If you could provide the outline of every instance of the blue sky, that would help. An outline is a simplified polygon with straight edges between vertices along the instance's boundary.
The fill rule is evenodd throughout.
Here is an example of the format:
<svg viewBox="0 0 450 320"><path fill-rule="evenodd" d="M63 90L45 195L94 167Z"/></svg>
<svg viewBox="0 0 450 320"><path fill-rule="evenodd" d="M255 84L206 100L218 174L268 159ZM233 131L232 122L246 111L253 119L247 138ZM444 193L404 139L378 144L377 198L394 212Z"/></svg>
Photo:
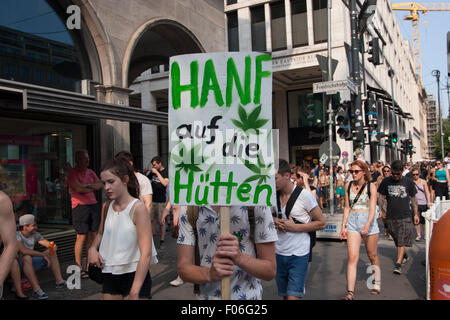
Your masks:
<svg viewBox="0 0 450 320"><path fill-rule="evenodd" d="M450 11L432 11L424 15L419 13L420 44L421 48L423 84L428 94L433 94L437 98L437 82L435 77L431 74L434 69L440 70L440 77L441 89L445 88L448 79L447 70L446 34L450 31ZM397 18L397 23L400 24L400 30L404 38L409 40L412 51L412 25L411 21L406 21L402 18L410 12L408 11L395 11ZM448 96L446 90L441 90L441 108L444 117L447 117L449 108L448 103ZM415 2L420 4L431 3L450 3L447 1L428 1L420 0ZM393 0L392 3L401 3L407 1L401 0Z"/></svg>
<svg viewBox="0 0 450 320"><path fill-rule="evenodd" d="M28 33L34 34L41 37L73 45L72 40L69 35L64 24L45 0L0 0L0 25L13 29L19 30Z"/></svg>

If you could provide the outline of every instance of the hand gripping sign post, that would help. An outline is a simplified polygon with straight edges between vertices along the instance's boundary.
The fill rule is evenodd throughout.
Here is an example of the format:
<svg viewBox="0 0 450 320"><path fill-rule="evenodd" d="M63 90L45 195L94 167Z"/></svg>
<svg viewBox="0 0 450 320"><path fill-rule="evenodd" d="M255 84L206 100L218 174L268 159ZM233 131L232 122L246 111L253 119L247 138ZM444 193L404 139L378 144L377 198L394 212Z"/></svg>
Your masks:
<svg viewBox="0 0 450 320"><path fill-rule="evenodd" d="M275 196L274 159L272 136L272 72L271 55L255 52L241 53L211 53L174 56L170 60L169 103L169 166L170 198L174 205L200 206L205 205L220 206L221 235L228 233L230 229L229 218L230 206L273 206L276 202ZM230 299L230 278L222 280L222 299Z"/></svg>

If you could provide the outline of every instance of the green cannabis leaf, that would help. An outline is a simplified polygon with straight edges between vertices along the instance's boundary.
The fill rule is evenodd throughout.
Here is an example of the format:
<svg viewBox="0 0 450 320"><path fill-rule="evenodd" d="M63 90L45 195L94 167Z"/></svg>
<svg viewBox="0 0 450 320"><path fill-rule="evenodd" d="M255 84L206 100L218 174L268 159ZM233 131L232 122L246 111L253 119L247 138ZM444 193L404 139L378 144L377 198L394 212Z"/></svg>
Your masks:
<svg viewBox="0 0 450 320"><path fill-rule="evenodd" d="M257 186L258 185L259 185L266 182L266 180L270 178L270 174L273 163L266 165L264 162L261 151L260 150L257 157L257 161L258 165L257 165L251 163L247 160L241 160L248 169L254 173L256 174L246 179L243 183L249 183L253 181L258 180Z"/></svg>
<svg viewBox="0 0 450 320"><path fill-rule="evenodd" d="M255 130L256 134L259 134L259 129L265 125L270 119L263 119L259 118L262 108L261 104L254 108L250 114L246 112L242 105L239 105L238 112L240 120L232 119L233 124L244 132L248 132L250 130Z"/></svg>
<svg viewBox="0 0 450 320"><path fill-rule="evenodd" d="M179 149L179 155L174 153L170 153L171 160L176 163L175 167L177 170L182 170L187 173L190 171L196 172L200 172L203 170L198 166L205 162L207 158L204 157L201 152L201 144L194 145L188 153L189 159L188 163L184 163L184 151L187 147L181 141Z"/></svg>

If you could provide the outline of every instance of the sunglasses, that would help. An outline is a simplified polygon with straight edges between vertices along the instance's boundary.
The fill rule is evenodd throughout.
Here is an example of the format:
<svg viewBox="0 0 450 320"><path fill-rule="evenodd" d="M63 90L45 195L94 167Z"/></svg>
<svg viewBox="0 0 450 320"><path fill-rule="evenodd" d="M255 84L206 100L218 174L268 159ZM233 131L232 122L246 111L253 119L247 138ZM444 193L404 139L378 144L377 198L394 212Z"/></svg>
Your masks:
<svg viewBox="0 0 450 320"><path fill-rule="evenodd" d="M383 170L383 172L387 172L386 173L391 171L389 170Z"/></svg>
<svg viewBox="0 0 450 320"><path fill-rule="evenodd" d="M349 170L349 173L352 174L357 174L361 172L363 172L363 170Z"/></svg>
<svg viewBox="0 0 450 320"><path fill-rule="evenodd" d="M419 176L419 174L411 174L414 176Z"/></svg>

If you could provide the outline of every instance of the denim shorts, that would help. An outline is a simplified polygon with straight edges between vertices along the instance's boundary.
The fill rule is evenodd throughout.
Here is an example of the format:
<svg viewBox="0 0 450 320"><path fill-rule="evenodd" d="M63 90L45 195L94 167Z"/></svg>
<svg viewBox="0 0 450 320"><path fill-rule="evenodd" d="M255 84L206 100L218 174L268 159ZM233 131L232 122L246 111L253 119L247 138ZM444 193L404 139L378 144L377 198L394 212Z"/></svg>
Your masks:
<svg viewBox="0 0 450 320"><path fill-rule="evenodd" d="M278 294L280 297L284 297L288 295L303 298L305 293L305 284L307 275L309 260L309 254L302 256L283 256L277 254L276 257L277 266L276 281L278 289Z"/></svg>
<svg viewBox="0 0 450 320"><path fill-rule="evenodd" d="M36 272L48 266L48 264L46 260L41 256L34 256L36 257L32 257L32 262L35 273ZM23 271L23 265L22 258L21 258L19 259L18 260L19 266L21 271Z"/></svg>
<svg viewBox="0 0 450 320"><path fill-rule="evenodd" d="M347 224L348 224L347 228L347 232L361 233L361 231L363 227L367 222L369 216L369 212L368 211L362 212L354 212L352 211L349 216ZM368 236L373 235L379 233L379 229L376 217L374 217L369 230Z"/></svg>

